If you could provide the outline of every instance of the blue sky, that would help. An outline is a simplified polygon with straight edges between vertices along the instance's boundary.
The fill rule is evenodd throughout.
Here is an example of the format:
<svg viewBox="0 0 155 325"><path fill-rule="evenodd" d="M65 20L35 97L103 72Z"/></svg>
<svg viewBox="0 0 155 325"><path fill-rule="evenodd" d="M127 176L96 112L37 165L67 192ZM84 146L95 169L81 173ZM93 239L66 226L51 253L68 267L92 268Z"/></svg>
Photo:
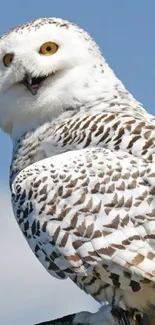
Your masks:
<svg viewBox="0 0 155 325"><path fill-rule="evenodd" d="M154 98L155 80L155 69L153 68L155 57L155 21L154 16L155 8L155 4L154 0L144 1L107 0L87 1L78 0L77 2L69 0L45 1L28 0L24 1L15 0L11 2L4 1L1 5L0 18L0 34L14 26L39 17L61 17L76 23L89 32L94 38L101 48L104 55L112 68L128 89L144 106L150 113L155 114ZM0 131L0 149L2 153L0 159L0 207L1 211L0 216L0 251L2 266L0 273L0 286L1 298L3 293L3 303L0 302L0 324L7 325L13 325L24 324L31 325L35 321L39 321L57 316L74 310L89 309L93 309L93 302L86 297L70 284L59 284L50 278L35 259L27 246L18 229L13 218L9 197L8 181L9 167L11 156L11 141L7 136ZM70 311L63 302L63 297L66 302L66 289L68 291L68 285L70 289L70 294L68 293L68 302ZM26 313L28 309L30 314L26 317ZM71 296L74 295L74 302ZM46 287L41 284L45 283ZM59 291L56 296L57 289Z"/></svg>

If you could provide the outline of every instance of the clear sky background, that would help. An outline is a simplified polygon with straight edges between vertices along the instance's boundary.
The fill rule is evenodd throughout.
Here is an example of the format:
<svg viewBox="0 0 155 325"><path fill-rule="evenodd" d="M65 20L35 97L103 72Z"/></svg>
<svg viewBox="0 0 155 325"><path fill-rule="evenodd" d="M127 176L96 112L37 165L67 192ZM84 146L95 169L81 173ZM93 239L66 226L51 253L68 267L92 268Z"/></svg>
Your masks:
<svg viewBox="0 0 155 325"><path fill-rule="evenodd" d="M50 0L43 1L35 0L30 0L24 1L15 0L1 2L0 19L0 34L12 27L33 19L43 17L59 17L64 18L79 25L90 33L94 38L101 48L104 55L112 68L128 89L144 106L149 112L155 115L155 107L154 103L155 85L155 21L154 17L155 9L155 0L133 0L129 1L119 0L91 0L87 1L59 0L54 1ZM73 312L83 310L95 310L96 306L92 299L87 296L68 281L57 281L47 274L43 268L33 255L19 230L12 213L11 208L8 184L9 167L11 156L11 141L4 133L0 132L0 150L1 154L0 159L0 324L5 325L32 325L37 322L56 317Z"/></svg>

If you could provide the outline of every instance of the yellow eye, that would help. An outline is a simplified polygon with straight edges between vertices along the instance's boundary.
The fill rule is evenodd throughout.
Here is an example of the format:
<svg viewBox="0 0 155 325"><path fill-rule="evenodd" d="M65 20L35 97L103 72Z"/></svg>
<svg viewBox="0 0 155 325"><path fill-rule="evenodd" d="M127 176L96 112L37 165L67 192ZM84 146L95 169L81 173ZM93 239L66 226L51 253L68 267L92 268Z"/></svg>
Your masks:
<svg viewBox="0 0 155 325"><path fill-rule="evenodd" d="M40 49L40 53L44 55L51 55L57 52L58 48L57 44L53 42L47 42L43 44Z"/></svg>
<svg viewBox="0 0 155 325"><path fill-rule="evenodd" d="M6 67L9 67L13 59L13 54L9 53L7 53L3 58L3 62Z"/></svg>

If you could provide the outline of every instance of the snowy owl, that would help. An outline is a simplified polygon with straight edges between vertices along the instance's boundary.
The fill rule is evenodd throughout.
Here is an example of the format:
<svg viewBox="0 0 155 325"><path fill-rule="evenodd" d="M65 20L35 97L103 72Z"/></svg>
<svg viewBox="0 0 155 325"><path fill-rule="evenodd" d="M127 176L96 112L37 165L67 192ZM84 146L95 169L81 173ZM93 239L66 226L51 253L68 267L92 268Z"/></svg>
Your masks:
<svg viewBox="0 0 155 325"><path fill-rule="evenodd" d="M111 307L112 315L116 316L115 311L120 309L120 320L127 324L126 313L131 314L141 324L143 313L152 313L151 306L155 304L155 120L127 90L109 67L96 44L86 32L70 22L55 18L42 18L10 30L0 37L0 128L11 136L13 144L13 153L10 171L10 185L13 209L18 224L33 252L50 274L59 279L69 278L101 304L107 300Z"/></svg>

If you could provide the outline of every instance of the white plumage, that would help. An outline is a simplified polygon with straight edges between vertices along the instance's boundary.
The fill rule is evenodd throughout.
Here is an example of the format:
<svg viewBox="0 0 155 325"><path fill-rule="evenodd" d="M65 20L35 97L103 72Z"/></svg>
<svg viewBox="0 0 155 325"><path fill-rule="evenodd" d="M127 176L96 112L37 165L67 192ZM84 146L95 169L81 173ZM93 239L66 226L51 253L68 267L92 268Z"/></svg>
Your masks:
<svg viewBox="0 0 155 325"><path fill-rule="evenodd" d="M1 49L0 78L0 127L10 135L13 141L13 155L10 173L10 183L14 213L21 229L31 248L49 273L61 279L70 278L82 289L100 302L107 300L111 304L115 295L115 303L126 309L136 308L140 310L146 310L150 304L155 304L155 277L155 190L155 120L127 91L106 63L97 46L87 33L70 23L59 19L51 18L38 20L9 31L0 38Z"/></svg>

